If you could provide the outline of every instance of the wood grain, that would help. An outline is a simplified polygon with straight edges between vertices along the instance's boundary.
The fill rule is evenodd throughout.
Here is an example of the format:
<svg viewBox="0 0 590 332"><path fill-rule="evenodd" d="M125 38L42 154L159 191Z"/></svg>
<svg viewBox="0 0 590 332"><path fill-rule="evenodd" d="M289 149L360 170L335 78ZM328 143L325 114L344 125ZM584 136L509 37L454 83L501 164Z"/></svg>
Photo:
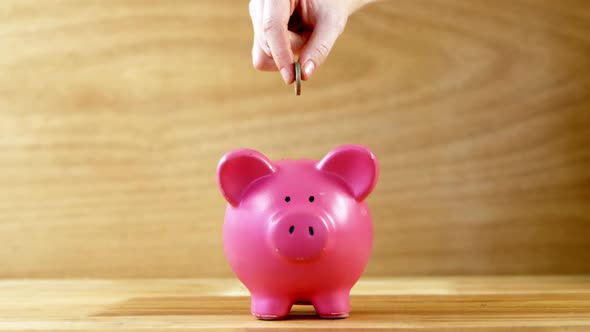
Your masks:
<svg viewBox="0 0 590 332"><path fill-rule="evenodd" d="M380 159L381 174L377 189L369 199L376 228L375 252L366 273L370 276L449 274L590 273L590 6L587 1L485 0L384 0L353 15L327 62L303 88L303 95L297 98L276 74L256 72L250 64L251 32L246 1L153 1L115 0L59 1L5 0L0 3L0 263L0 278L114 277L231 277L222 253L221 228L225 204L215 185L215 167L222 154L237 147L257 148L271 158L320 158L337 144L355 143L368 145Z"/></svg>
<svg viewBox="0 0 590 332"><path fill-rule="evenodd" d="M249 313L249 293L234 279L195 279L61 280L0 280L0 313L0 330L146 330L200 330L209 329L235 331L266 329L294 330L343 329L348 331L375 330L420 331L584 331L590 328L590 276L537 277L522 276L515 277L370 278L361 280L352 290L352 316L343 320L324 320L317 318L310 306L295 306L287 320L271 322L259 321Z"/></svg>

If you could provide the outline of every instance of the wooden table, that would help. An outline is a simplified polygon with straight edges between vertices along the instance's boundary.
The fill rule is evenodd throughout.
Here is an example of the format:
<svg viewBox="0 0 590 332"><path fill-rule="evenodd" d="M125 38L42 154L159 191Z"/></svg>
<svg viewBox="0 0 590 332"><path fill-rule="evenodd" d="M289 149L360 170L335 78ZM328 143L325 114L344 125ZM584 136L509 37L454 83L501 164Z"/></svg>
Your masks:
<svg viewBox="0 0 590 332"><path fill-rule="evenodd" d="M317 318L309 306L295 306L289 319L281 321L259 321L249 314L249 298L246 290L236 279L66 280L0 280L0 330L170 330L174 329L191 330L217 329L231 331L264 328L289 329L321 329L340 328L355 330L370 328L380 330L481 331L590 331L590 276L517 276L507 277L463 277L363 279L353 289L352 304L353 312L347 320L324 320Z"/></svg>

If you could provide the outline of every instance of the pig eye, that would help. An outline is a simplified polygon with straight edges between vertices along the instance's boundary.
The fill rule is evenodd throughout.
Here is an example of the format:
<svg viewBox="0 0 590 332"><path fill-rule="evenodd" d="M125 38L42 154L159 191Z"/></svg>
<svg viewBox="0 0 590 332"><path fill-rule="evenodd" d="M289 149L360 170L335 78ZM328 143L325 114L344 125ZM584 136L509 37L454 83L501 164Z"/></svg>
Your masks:
<svg viewBox="0 0 590 332"><path fill-rule="evenodd" d="M313 195L311 196L309 196L309 202L314 202L315 199Z"/></svg>
<svg viewBox="0 0 590 332"><path fill-rule="evenodd" d="M285 202L290 202L291 199L290 196L286 196L285 198Z"/></svg>

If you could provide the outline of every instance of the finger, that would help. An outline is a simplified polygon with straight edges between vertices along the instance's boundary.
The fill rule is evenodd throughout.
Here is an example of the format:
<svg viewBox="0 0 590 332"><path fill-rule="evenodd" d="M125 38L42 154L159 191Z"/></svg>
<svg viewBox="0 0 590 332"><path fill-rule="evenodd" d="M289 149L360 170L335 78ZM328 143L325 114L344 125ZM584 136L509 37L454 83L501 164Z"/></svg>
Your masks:
<svg viewBox="0 0 590 332"><path fill-rule="evenodd" d="M253 28L254 32L254 38L265 53L269 56L271 55L270 50L266 41L262 28L262 16L263 6L264 0L251 0L249 6L249 10Z"/></svg>
<svg viewBox="0 0 590 332"><path fill-rule="evenodd" d="M284 81L288 84L292 82L294 77L293 58L293 54L289 45L288 24L290 13L290 2L283 0L268 0L264 2L262 26L265 37L270 49L271 55L280 71Z"/></svg>
<svg viewBox="0 0 590 332"><path fill-rule="evenodd" d="M272 57L268 56L255 40L252 50L253 65L256 70L263 71L277 71L276 65Z"/></svg>
<svg viewBox="0 0 590 332"><path fill-rule="evenodd" d="M277 71L278 69L272 57L267 55L264 51L260 46L256 40L254 40L252 51L253 65L255 69L262 71ZM289 32L290 39L290 43L292 48L293 53L297 53L303 46L307 41L309 37L309 33L305 33L301 35L296 34L292 32Z"/></svg>
<svg viewBox="0 0 590 332"><path fill-rule="evenodd" d="M342 32L346 22L345 20L341 21L334 19L327 19L329 20L318 21L311 35L310 39L301 52L300 60L302 65L302 79L305 80L309 79L315 71L326 59L334 45L336 40Z"/></svg>
<svg viewBox="0 0 590 332"><path fill-rule="evenodd" d="M309 40L311 33L308 31L304 32L300 34L289 31L288 33L289 37L289 42L291 46L291 50L294 54L299 53L299 52Z"/></svg>

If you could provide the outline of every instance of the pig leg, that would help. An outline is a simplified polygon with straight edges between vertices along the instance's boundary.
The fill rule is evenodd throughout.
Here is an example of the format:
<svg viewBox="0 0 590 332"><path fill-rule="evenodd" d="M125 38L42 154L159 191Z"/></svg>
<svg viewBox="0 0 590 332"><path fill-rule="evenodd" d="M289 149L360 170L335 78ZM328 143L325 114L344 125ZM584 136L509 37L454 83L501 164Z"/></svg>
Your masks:
<svg viewBox="0 0 590 332"><path fill-rule="evenodd" d="M349 316L350 309L350 305L349 290L341 290L339 291L335 291L330 293L326 293L318 296L312 301L315 309L318 315L322 318L345 318Z"/></svg>
<svg viewBox="0 0 590 332"><path fill-rule="evenodd" d="M293 304L292 301L287 298L282 297L278 296L260 295L256 295L252 294L251 307L251 313L259 319L266 320L274 320L283 318L288 315L290 311Z"/></svg>

